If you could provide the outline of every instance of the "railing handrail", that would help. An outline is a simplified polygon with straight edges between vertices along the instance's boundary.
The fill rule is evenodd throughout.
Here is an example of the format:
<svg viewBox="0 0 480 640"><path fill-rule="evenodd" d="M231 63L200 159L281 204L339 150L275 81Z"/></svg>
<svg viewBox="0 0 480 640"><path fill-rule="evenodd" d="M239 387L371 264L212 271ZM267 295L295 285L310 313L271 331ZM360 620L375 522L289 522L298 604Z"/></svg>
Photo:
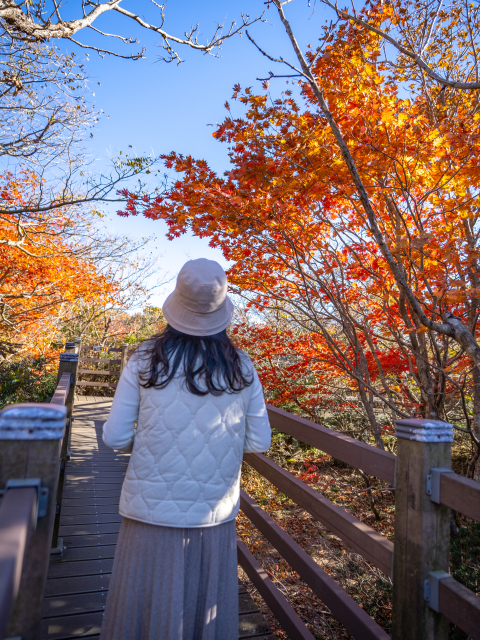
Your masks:
<svg viewBox="0 0 480 640"><path fill-rule="evenodd" d="M12 611L18 594L25 555L31 535L35 527L35 518L38 496L36 487L25 487L23 488L8 489L5 494L0 505L0 639L3 640Z"/></svg>
<svg viewBox="0 0 480 640"><path fill-rule="evenodd" d="M310 632L282 593L274 584L267 573L242 541L237 536L237 549L238 561L247 574L251 582L262 595L264 601L280 623L282 627L287 633L289 638L296 640L316 640Z"/></svg>
<svg viewBox="0 0 480 640"><path fill-rule="evenodd" d="M121 364L121 359L96 358L82 357L80 357L79 362L103 363L116 364Z"/></svg>
<svg viewBox="0 0 480 640"><path fill-rule="evenodd" d="M281 432L291 436L316 448L350 465L387 482L393 486L395 485L395 474L396 458L395 454L384 451L306 419L273 406L267 405L271 426ZM449 507L476 521L480 522L480 483L455 473L442 473L440 480L440 498L439 503Z"/></svg>
<svg viewBox="0 0 480 640"><path fill-rule="evenodd" d="M265 456L260 454L246 454L243 460L295 502L323 524L329 530L340 538L355 551L387 575L391 576L393 553L393 543L376 531L331 501L322 494L309 486Z"/></svg>
<svg viewBox="0 0 480 640"><path fill-rule="evenodd" d="M1 445L0 486L4 495L0 508L0 639L7 630L14 636L33 637L41 615L41 607L47 571L53 528L58 480L59 457L61 441L64 436L67 410L61 402L70 387L70 379L62 376L56 390L55 403L22 403L5 407L0 413L0 437Z"/></svg>
<svg viewBox="0 0 480 640"><path fill-rule="evenodd" d="M58 403L63 404L67 407L67 419L65 433L61 447L59 463L59 471L56 495L56 511L52 539L52 547L51 554L57 556L61 557L63 552L63 542L59 537L59 531L63 492L63 487L65 479L65 467L66 463L69 458L69 444L72 425L75 388L79 361L79 351L81 348L81 341L77 339L75 342L65 344L65 352L60 355L60 360L58 374L58 382L57 389L51 401L53 404L58 398Z"/></svg>
<svg viewBox="0 0 480 640"><path fill-rule="evenodd" d="M440 477L440 503L480 523L480 483L453 472L451 473L443 473Z"/></svg>
<svg viewBox="0 0 480 640"><path fill-rule="evenodd" d="M444 615L447 619L455 624L465 632L474 640L480 640L480 627L479 623L480 615L480 597L450 576L439 582L438 599L438 612Z"/></svg>
<svg viewBox="0 0 480 640"><path fill-rule="evenodd" d="M63 373L58 383L50 403L54 404L65 405L66 403L71 384L71 373Z"/></svg>
<svg viewBox="0 0 480 640"><path fill-rule="evenodd" d="M389 636L347 592L317 564L313 558L305 551L247 494L242 489L240 499L240 508L250 520L278 551L313 591L325 604L352 635L359 640L389 640Z"/></svg>
<svg viewBox="0 0 480 640"><path fill-rule="evenodd" d="M395 455L359 441L351 437L310 421L306 419L268 404L267 407L271 426L277 430L304 442L354 467L394 485L395 479Z"/></svg>

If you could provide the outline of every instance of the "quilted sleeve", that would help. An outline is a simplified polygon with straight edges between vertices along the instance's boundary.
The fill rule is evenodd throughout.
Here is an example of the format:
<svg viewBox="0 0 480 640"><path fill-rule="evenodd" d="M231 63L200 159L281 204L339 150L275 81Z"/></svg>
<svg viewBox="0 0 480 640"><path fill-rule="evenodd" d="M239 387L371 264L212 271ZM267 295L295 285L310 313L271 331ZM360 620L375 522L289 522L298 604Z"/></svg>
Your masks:
<svg viewBox="0 0 480 640"><path fill-rule="evenodd" d="M140 392L138 376L138 368L137 359L132 357L123 371L118 383L109 416L103 427L103 442L108 446L114 449L119 449L129 452L132 450L134 437L135 423L138 417L140 398Z"/></svg>
<svg viewBox="0 0 480 640"><path fill-rule="evenodd" d="M245 416L246 420L246 424L244 448L244 453L259 453L267 451L270 447L271 441L271 430L263 394L262 386L257 373L254 370L254 378L251 389L251 395L247 411Z"/></svg>

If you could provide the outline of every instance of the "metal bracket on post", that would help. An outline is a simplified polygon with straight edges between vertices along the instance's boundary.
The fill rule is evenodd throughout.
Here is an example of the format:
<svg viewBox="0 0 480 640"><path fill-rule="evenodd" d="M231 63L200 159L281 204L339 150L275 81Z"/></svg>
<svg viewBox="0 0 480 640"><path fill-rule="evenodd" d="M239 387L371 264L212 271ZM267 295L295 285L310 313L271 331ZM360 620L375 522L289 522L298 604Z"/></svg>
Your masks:
<svg viewBox="0 0 480 640"><path fill-rule="evenodd" d="M8 490L18 488L34 487L37 491L37 505L35 521L35 529L36 527L37 519L45 517L47 513L49 489L41 486L41 480L38 478L31 478L27 479L11 479L7 481L6 489L0 490L0 500L4 497Z"/></svg>
<svg viewBox="0 0 480 640"><path fill-rule="evenodd" d="M435 612L439 613L439 583L444 579L451 577L451 575L444 571L435 571L433 572L429 572L429 578L425 580L424 587L424 599Z"/></svg>
<svg viewBox="0 0 480 640"><path fill-rule="evenodd" d="M426 477L426 494L430 496L431 501L437 504L440 504L440 485L441 475L445 473L454 473L451 469L445 468L432 468L430 472Z"/></svg>

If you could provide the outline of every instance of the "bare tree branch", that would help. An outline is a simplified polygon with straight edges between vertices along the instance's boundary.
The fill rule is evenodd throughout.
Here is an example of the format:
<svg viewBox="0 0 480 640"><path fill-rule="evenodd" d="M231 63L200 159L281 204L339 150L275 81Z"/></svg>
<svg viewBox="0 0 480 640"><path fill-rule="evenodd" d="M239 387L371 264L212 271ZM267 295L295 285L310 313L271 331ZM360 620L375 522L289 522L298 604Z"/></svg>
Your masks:
<svg viewBox="0 0 480 640"><path fill-rule="evenodd" d="M123 8L120 4L122 0L108 0L104 2L94 2L90 0L81 0L81 17L70 20L64 20L61 15L61 3L51 0L53 5L51 14L46 18L44 8L47 3L42 0L33 0L29 2L10 0L0 0L0 17L12 38L25 39L35 42L41 42L53 39L65 39L73 42L80 47L96 51L102 55L112 55L136 60L144 56L144 50L134 54L122 54L101 46L84 44L73 38L75 34L89 27L104 37L117 38L126 44L137 44L136 39L115 34L107 33L93 26L93 23L106 13L114 11L137 23L146 30L159 34L162 39L162 46L166 53L163 58L167 62L176 61L180 63L181 59L174 46L181 45L209 54L220 47L225 40L239 34L246 27L262 19L262 16L252 19L250 15L242 14L239 24L233 21L225 33L223 24L218 23L211 38L202 44L197 39L199 24L184 33L184 37L175 36L164 29L164 7L153 0L149 1L160 11L160 24L151 24L135 13ZM56 21L51 21L55 15Z"/></svg>

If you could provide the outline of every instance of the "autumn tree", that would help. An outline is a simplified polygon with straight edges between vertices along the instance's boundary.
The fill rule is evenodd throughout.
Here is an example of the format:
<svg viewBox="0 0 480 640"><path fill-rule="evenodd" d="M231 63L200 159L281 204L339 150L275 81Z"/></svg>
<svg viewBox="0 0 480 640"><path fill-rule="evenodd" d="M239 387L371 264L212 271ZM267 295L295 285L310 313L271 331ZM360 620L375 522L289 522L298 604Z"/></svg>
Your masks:
<svg viewBox="0 0 480 640"><path fill-rule="evenodd" d="M38 186L36 174L25 171L19 176L5 172L2 176L0 199L18 213L1 213L0 238L0 338L3 356L21 352L44 354L49 351L51 342L63 334L63 326L74 318L83 318L84 329L106 313L115 314L144 303L149 293L145 282L152 270L152 263L137 254L143 243L105 233L89 210L72 210L67 208L30 213L26 204Z"/></svg>
<svg viewBox="0 0 480 640"><path fill-rule="evenodd" d="M432 91L422 74L436 65L440 52L443 62L439 64L445 76L453 75L467 80L478 73L476 47L478 43L478 15L463 11L463 3L453 3L449 10L441 10L441 3L437 3L437 10L432 12L430 5L420 3L420 9L424 9L425 19L418 24L418 4L400 1L384 7L383 3L368 4L359 15L351 18L347 12L338 11L338 17L349 22L325 37L325 43L334 37L341 46L345 35L348 41L368 34L376 36L373 44L362 52L362 61L368 69L369 64L379 73L388 71L390 67L394 68L394 79L398 82L419 79L418 85L411 83L410 88L418 92L414 94L425 102L425 114L435 126L440 122L439 113L447 114L458 107L459 100L465 104L460 116L470 118L471 133L475 132L476 97L469 94L465 96L454 92L448 101L444 90L453 84L442 82L442 76L428 77L436 82L436 100L432 103ZM262 52L273 61L285 64L307 82L314 101L318 106L331 130L355 189L358 204L364 211L369 233L374 239L406 300L412 314L424 326L442 335L452 337L468 355L476 366L480 368L480 348L470 328L449 310L442 315L425 308L405 279L402 267L389 248L374 206L358 169L357 160L349 149L345 135L331 110L331 105L322 86L324 57L322 47L314 53L304 54L301 50L283 8L289 1L271 0L287 33L298 61L298 67L280 58L274 58ZM408 35L411 44L422 35L429 20L431 25L421 47L422 57L408 56L408 47L396 47L400 57L399 65L380 58L381 45L391 27L396 27ZM477 85L458 83L452 89L476 89ZM406 55L414 65L414 74L409 73L408 65L402 64ZM438 36L434 45L431 41L435 27ZM375 27L386 24L382 32ZM424 58L431 61L423 67ZM414 53L414 44L409 51ZM455 126L451 133L455 136ZM330 46L329 53L334 49Z"/></svg>
<svg viewBox="0 0 480 640"><path fill-rule="evenodd" d="M163 324L162 310L150 305L150 298L159 285L158 260L143 256L142 251L147 241L136 242L127 237L113 237L108 234L105 238L113 249L110 256L99 256L98 265L99 273L106 275L116 289L116 294L108 299L92 300L88 298L81 298L69 307L68 312L64 314L59 324L59 334L63 340L70 341L79 336L84 344L107 345L115 345L122 343L136 344L158 332Z"/></svg>
<svg viewBox="0 0 480 640"><path fill-rule="evenodd" d="M319 331L332 356L357 386L366 408L376 396L395 414L460 419L478 445L478 409L472 418L472 376L477 375L456 338L425 324L412 305L411 296L434 323L452 314L474 338L476 334L478 236L477 205L478 173L473 160L478 153L477 112L474 98L464 92L454 91L447 102L442 96L435 104L415 86L408 99L398 78L378 62L382 45L378 35L348 23L335 32L327 28L320 49L308 55L317 78L321 78L331 118L341 124L344 143L354 160L384 243L405 285L399 286L397 276L373 232L355 181L327 117L320 110L310 83L302 84L303 109L291 94L271 103L268 94L257 95L237 88L234 95L247 106L246 118L228 117L215 132L217 138L230 144L233 168L222 178L212 173L205 162L170 154L165 161L185 176L173 186L168 196L141 203L132 199L128 211L168 220L173 238L189 226L198 235L210 236L234 264L230 276L252 303L272 309L279 306L307 332ZM380 446L379 431L372 408L371 426Z"/></svg>
<svg viewBox="0 0 480 640"><path fill-rule="evenodd" d="M133 347L159 333L165 325L165 322L161 308L154 306L149 301L142 308L138 302L133 309L126 306L123 309L119 307L111 312L107 312L104 320L102 316L98 325L92 325L88 328L87 339L89 343L102 344L125 343ZM104 331L107 326L107 332ZM74 330L71 335L75 334Z"/></svg>
<svg viewBox="0 0 480 640"><path fill-rule="evenodd" d="M268 402L290 411L299 412L315 422L319 422L367 442L372 441L371 417L355 392L357 387L345 367L339 365L319 332L304 330L287 315L279 310L263 313L260 322L257 314L246 313L232 325L232 335L236 343L251 356L261 379ZM383 439L379 446L392 446L390 421L378 415L382 402L372 403Z"/></svg>

